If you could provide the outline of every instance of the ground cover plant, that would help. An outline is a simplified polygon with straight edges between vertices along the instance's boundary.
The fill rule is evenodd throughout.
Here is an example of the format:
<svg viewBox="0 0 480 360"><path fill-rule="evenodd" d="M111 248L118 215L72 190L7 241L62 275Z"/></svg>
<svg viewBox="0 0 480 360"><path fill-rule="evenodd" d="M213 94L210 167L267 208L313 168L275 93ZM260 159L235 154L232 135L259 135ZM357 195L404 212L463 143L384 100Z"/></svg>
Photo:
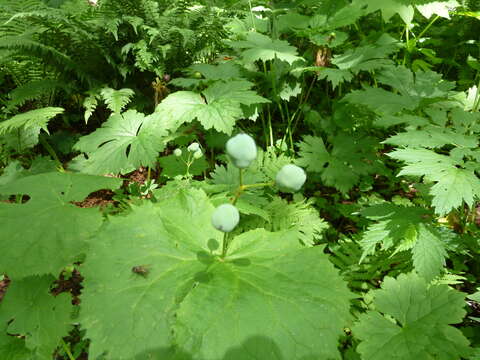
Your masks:
<svg viewBox="0 0 480 360"><path fill-rule="evenodd" d="M0 0L0 345L0 359L15 360L255 360L418 360L480 360L480 126L479 55L480 5L479 1L382 0L212 1Z"/></svg>

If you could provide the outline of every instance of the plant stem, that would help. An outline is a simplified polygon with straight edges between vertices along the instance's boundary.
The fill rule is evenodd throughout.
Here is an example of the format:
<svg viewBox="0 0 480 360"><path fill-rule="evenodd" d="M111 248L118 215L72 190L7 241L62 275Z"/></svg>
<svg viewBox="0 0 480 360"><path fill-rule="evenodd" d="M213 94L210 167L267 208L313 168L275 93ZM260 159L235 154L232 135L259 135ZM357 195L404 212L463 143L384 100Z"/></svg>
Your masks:
<svg viewBox="0 0 480 360"><path fill-rule="evenodd" d="M425 34L434 23L434 22L440 18L440 17L438 14L437 16L433 18L431 22L426 26L418 36L419 39Z"/></svg>
<svg viewBox="0 0 480 360"><path fill-rule="evenodd" d="M61 343L62 341L62 345L69 359L70 360L75 360L75 358L71 352L69 347L62 338Z"/></svg>
<svg viewBox="0 0 480 360"><path fill-rule="evenodd" d="M243 169L241 168L239 168L239 186L242 187L243 185Z"/></svg>
<svg viewBox="0 0 480 360"><path fill-rule="evenodd" d="M228 233L225 232L224 234L222 247L222 251L221 258L224 258L226 255L228 247Z"/></svg>
<svg viewBox="0 0 480 360"><path fill-rule="evenodd" d="M56 163L58 168L62 171L64 171L63 165L62 164L53 148L51 146L44 137L45 136L40 135L39 137L39 141L45 149L50 155L54 160Z"/></svg>

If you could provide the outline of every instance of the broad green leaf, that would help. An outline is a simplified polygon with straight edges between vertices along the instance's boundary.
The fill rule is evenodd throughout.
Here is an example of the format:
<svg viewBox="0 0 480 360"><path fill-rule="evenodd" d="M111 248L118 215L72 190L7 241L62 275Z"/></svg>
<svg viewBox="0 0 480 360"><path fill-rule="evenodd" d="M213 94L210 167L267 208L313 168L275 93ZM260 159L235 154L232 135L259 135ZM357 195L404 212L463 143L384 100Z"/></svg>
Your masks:
<svg viewBox="0 0 480 360"><path fill-rule="evenodd" d="M11 204L0 202L0 217L2 221L2 230L0 234L0 246L2 250L2 260L0 264L0 273L5 273L14 279L37 274L52 274L57 277L63 267L71 263L85 251L88 238L98 229L102 222L102 217L98 209L77 207L71 202L82 201L88 194L101 189L115 189L121 185L122 179L117 179L78 174L64 173L46 173L25 177L0 187L0 194L11 195L22 194L31 197L25 204Z"/></svg>
<svg viewBox="0 0 480 360"><path fill-rule="evenodd" d="M286 41L277 39L273 40L268 36L255 32L248 32L245 40L237 41L230 41L229 44L233 47L239 49L244 49L241 53L242 59L247 63L251 63L260 60L264 62L277 59L287 62L290 64L298 60L304 60L297 55L297 49Z"/></svg>
<svg viewBox="0 0 480 360"><path fill-rule="evenodd" d="M322 358L341 359L336 345L349 317L349 301L352 296L320 247L304 248L291 231L271 233L261 229L248 232L233 238L227 255L223 260L220 256L223 235L210 226L210 216L215 208L202 191L180 189L173 195L165 196L157 203L134 208L126 217L113 218L101 230L83 267L82 274L85 278L82 299L81 322L91 343L89 353L94 358L106 351L106 359L156 358L165 360L174 359L181 353L190 359L289 359ZM131 270L136 266L145 266L149 274L140 275Z"/></svg>
<svg viewBox="0 0 480 360"><path fill-rule="evenodd" d="M419 227L418 238L412 250L413 256L413 262L416 272L428 281L432 280L439 275L444 266L445 260L447 255L444 244L443 244L441 239L435 231L431 228L429 228L421 224Z"/></svg>
<svg viewBox="0 0 480 360"><path fill-rule="evenodd" d="M428 126L421 130L409 130L390 137L384 143L400 146L434 148L438 148L448 144L453 144L460 147L475 148L478 144L478 136L458 133L455 129L449 129L444 127Z"/></svg>
<svg viewBox="0 0 480 360"><path fill-rule="evenodd" d="M427 180L435 183L431 188L430 193L433 197L432 205L433 205L437 214L443 215L460 206L464 202L471 207L476 199L480 197L480 180L473 170L462 168L463 163L457 161L451 157L438 154L433 151L424 149L400 149L387 154L392 158L403 161L407 163L400 172L399 176L403 175L424 176Z"/></svg>
<svg viewBox="0 0 480 360"><path fill-rule="evenodd" d="M321 137L305 136L298 145L300 149L299 153L300 157L296 161L297 165L304 167L309 171L321 173L321 177L325 185L334 187L344 193L348 192L359 180L361 176L367 175L382 170L376 163L375 149L377 145L376 140L370 137L345 133L340 133L332 139L333 146L330 152L327 151Z"/></svg>
<svg viewBox="0 0 480 360"><path fill-rule="evenodd" d="M182 91L176 92L170 95L159 104L156 111L166 117L172 123L179 125L197 119L206 130L213 128L216 130L231 135L236 121L242 118L244 114L242 109L242 105L250 105L269 102L270 101L258 95L254 91L250 90L253 84L247 81L241 80L233 80L228 82L218 81L203 91L204 99L200 94L189 91Z"/></svg>
<svg viewBox="0 0 480 360"><path fill-rule="evenodd" d="M380 289L373 292L375 311L369 311L359 316L359 321L353 328L353 334L361 341L357 348L363 360L382 360L386 359L399 360L428 360L432 359L447 360L455 360L469 355L469 343L460 330L450 325L461 322L465 314L465 308L464 294L456 291L445 285L432 285L428 286L425 280L414 274L402 274L396 279L386 277Z"/></svg>
<svg viewBox="0 0 480 360"><path fill-rule="evenodd" d="M422 15L428 19L430 19L434 14L447 19L450 19L449 11L454 9L460 5L456 0L450 0L448 1L435 1L428 4L422 5L418 5L416 6L419 11Z"/></svg>
<svg viewBox="0 0 480 360"><path fill-rule="evenodd" d="M1 327L12 319L14 320L8 324L7 332L11 334L17 334L25 336L25 345L32 353L35 359L42 360L51 360L54 350L60 343L61 338L67 335L71 322L70 318L73 308L69 294L65 293L54 296L49 291L54 278L50 276L34 276L12 281L5 297L0 305L0 315ZM10 340L9 344L19 346L18 342ZM21 355L25 356L19 348Z"/></svg>
<svg viewBox="0 0 480 360"><path fill-rule="evenodd" d="M0 333L0 358L3 360L34 360L33 354L25 347L25 340L17 336L7 335L6 328L5 330L6 325L1 327L2 331Z"/></svg>
<svg viewBox="0 0 480 360"><path fill-rule="evenodd" d="M345 53L334 56L331 63L335 65L341 70L350 70L352 73L357 74L361 71L371 71L393 64L389 57L393 53L400 49L398 41L385 34L378 39L375 43L357 47L346 51Z"/></svg>
<svg viewBox="0 0 480 360"><path fill-rule="evenodd" d="M398 14L404 22L404 23L409 24L412 22L414 14L414 10L413 6L400 0L358 0L354 2L363 7L366 13L370 13L381 9L382 16L384 21L388 22L393 16L393 15Z"/></svg>
<svg viewBox="0 0 480 360"><path fill-rule="evenodd" d="M369 226L367 230L363 233L360 243L362 247L363 251L360 261L364 260L366 256L375 253L377 245L381 245L383 250L395 249L395 252L409 250L413 248L417 242L419 230L419 225L428 220L429 211L420 207L397 205L390 203L382 203L380 204L371 206L361 211L360 214L372 220L377 220L378 222Z"/></svg>
<svg viewBox="0 0 480 360"><path fill-rule="evenodd" d="M395 114L403 110L413 110L418 106L419 100L415 98L413 102L411 98L407 97L387 91L381 88L375 88L369 87L363 90L355 90L346 95L343 99L348 102L368 107L368 108L381 114Z"/></svg>
<svg viewBox="0 0 480 360"><path fill-rule="evenodd" d="M13 117L0 123L0 135L19 129L27 130L31 128L40 130L41 128L48 133L47 124L52 118L59 114L63 113L64 109L57 107L47 107L45 108L31 110L27 112L13 116Z"/></svg>
<svg viewBox="0 0 480 360"><path fill-rule="evenodd" d="M164 123L158 114L146 116L133 110L128 110L127 112L110 116L108 120L99 128L91 134L81 137L74 148L87 154L89 158L82 163L80 170L85 173L100 175L112 173L128 173L141 166L154 166L159 152L164 149L166 138L169 132L168 124Z"/></svg>
<svg viewBox="0 0 480 360"><path fill-rule="evenodd" d="M24 177L43 173L52 172L56 171L56 162L46 157L38 157L33 160L29 169L24 169L18 160L12 161L4 168L3 173L0 177L0 185L4 185L18 180Z"/></svg>

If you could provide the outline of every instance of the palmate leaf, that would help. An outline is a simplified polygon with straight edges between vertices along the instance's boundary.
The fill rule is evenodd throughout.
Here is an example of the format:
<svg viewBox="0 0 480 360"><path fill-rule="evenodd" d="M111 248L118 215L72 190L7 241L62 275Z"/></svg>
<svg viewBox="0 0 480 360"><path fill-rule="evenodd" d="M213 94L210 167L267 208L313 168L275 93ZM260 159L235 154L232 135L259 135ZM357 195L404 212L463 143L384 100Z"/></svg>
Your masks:
<svg viewBox="0 0 480 360"><path fill-rule="evenodd" d="M246 40L234 41L229 41L229 43L233 48L242 49L241 55L243 60L247 63L251 63L260 60L264 62L278 59L289 63L290 64L298 60L303 60L303 58L299 57L297 53L297 49L286 41L276 39L274 40L267 36L256 32L248 32L246 36Z"/></svg>
<svg viewBox="0 0 480 360"><path fill-rule="evenodd" d="M458 161L451 157L438 154L433 151L425 149L400 149L387 154L392 158L403 161L407 163L400 172L399 176L404 175L425 176L426 180L436 183L431 188L430 193L433 197L432 204L437 214L444 215L454 209L460 207L464 201L470 208L476 199L480 197L480 180L472 169L464 168L463 160Z"/></svg>
<svg viewBox="0 0 480 360"><path fill-rule="evenodd" d="M394 93L381 88L367 87L363 90L357 90L350 93L344 97L344 100L355 104L367 106L371 110L381 114L395 114L403 110L415 110L425 99L430 102L443 100L455 86L455 83L443 80L441 75L432 71L418 71L413 73L404 66L388 66L379 73L377 77L378 81L383 84L391 87L400 93Z"/></svg>
<svg viewBox="0 0 480 360"><path fill-rule="evenodd" d="M119 187L123 181L117 179L79 174L63 173L46 173L25 177L0 187L0 194L8 195L25 194L29 196L30 200L23 204L9 204L0 202L0 217L2 221L2 230L0 234L0 246L2 250L2 260L0 264L0 273L5 273L15 279L37 274L52 274L57 277L63 267L71 263L86 249L87 241L92 234L102 224L102 217L98 209L90 208L78 208L70 202L75 201L82 201L89 193L102 189L114 189Z"/></svg>
<svg viewBox="0 0 480 360"><path fill-rule="evenodd" d="M160 151L164 149L166 137L172 129L168 122L162 121L161 117L157 114L146 116L134 110L129 110L124 113L113 115L99 128L91 134L81 137L73 148L87 154L88 159L76 166L81 172L100 175L111 173L119 173L124 174L132 171L140 166L153 166Z"/></svg>
<svg viewBox="0 0 480 360"><path fill-rule="evenodd" d="M54 279L52 276L33 276L14 281L10 285L5 297L0 305L0 322L2 327L12 319L14 320L8 324L7 332L11 334L17 334L25 336L25 345L31 352L33 358L40 360L51 360L54 350L60 343L61 338L67 335L71 322L71 313L73 309L70 296L66 293L54 296L48 291ZM24 351L18 341L10 339L9 343L17 348L20 356L14 359L21 360L23 355L28 360L28 352Z"/></svg>
<svg viewBox="0 0 480 360"><path fill-rule="evenodd" d="M127 217L112 218L99 234L83 267L84 283L80 320L91 342L89 355L95 358L106 351L106 359L158 358L163 360L174 359L226 359L230 360L327 358L340 359L336 343L349 316L349 301L352 296L320 247L304 248L291 232L270 233L262 229L254 230L232 238L226 258L219 257L223 235L210 226L210 218L214 208L202 190L177 189L176 194L163 197L161 202L136 207ZM134 266L144 266L149 272L143 276L131 271Z"/></svg>
<svg viewBox="0 0 480 360"><path fill-rule="evenodd" d="M361 341L357 349L364 360L382 360L386 359L401 360L410 360L414 359L423 360L437 359L442 360L454 360L467 357L470 352L469 343L460 330L449 325L460 323L465 313L464 294L454 290L445 285L428 285L423 279L414 274L402 274L396 279L386 277L381 289L373 292L375 311L369 311L364 314L360 315L358 323L352 329L355 336Z"/></svg>
<svg viewBox="0 0 480 360"><path fill-rule="evenodd" d="M244 117L242 105L246 106L263 103L268 103L268 100L258 95L254 91L250 90L253 84L247 81L241 80L235 80L227 82L218 81L203 91L203 96L198 93L190 91L179 91L171 94L158 105L156 111L169 119L169 121L178 125L197 119L206 130L213 128L218 131L230 135L237 120Z"/></svg>
<svg viewBox="0 0 480 360"><path fill-rule="evenodd" d="M344 193L348 192L359 181L361 176L379 171L380 169L376 162L375 148L378 143L373 138L367 137L359 137L345 133L340 133L332 140L333 146L329 153L326 148L322 138L311 136L305 136L298 145L300 149L299 153L300 157L296 161L297 165L304 167L309 171L320 173L322 179L327 186L332 186Z"/></svg>
<svg viewBox="0 0 480 360"><path fill-rule="evenodd" d="M446 251L446 246L437 230L428 222L431 217L430 211L421 207L398 205L391 203L382 203L380 204L371 206L361 211L361 215L377 222L369 226L362 236L360 243L363 250L360 261L364 260L366 256L374 254L377 250L378 245L381 245L382 250L394 250L394 253L405 251L411 251L415 270L426 280L430 281L439 275L445 265Z"/></svg>

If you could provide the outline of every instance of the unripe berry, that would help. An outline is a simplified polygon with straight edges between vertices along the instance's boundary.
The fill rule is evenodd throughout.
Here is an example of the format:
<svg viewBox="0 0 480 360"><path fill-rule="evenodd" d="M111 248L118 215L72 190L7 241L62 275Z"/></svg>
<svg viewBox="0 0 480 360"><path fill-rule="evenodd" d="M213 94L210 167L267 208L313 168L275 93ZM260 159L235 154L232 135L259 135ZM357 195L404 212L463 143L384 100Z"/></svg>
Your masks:
<svg viewBox="0 0 480 360"><path fill-rule="evenodd" d="M214 227L218 230L225 232L230 232L238 225L240 216L237 208L233 205L226 203L228 204L223 204L218 206L213 213L211 218L211 222Z"/></svg>
<svg viewBox="0 0 480 360"><path fill-rule="evenodd" d="M180 157L182 154L182 150L180 148L176 148L173 153L174 153L175 156Z"/></svg>
<svg viewBox="0 0 480 360"><path fill-rule="evenodd" d="M203 155L202 151L199 149L193 153L193 155L194 159L198 159L202 157Z"/></svg>
<svg viewBox="0 0 480 360"><path fill-rule="evenodd" d="M227 140L226 147L226 151L232 160L234 165L239 168L247 168L250 164L256 158L257 154L257 150L255 142L252 137L246 134L239 134Z"/></svg>
<svg viewBox="0 0 480 360"><path fill-rule="evenodd" d="M306 180L306 176L305 171L301 168L292 164L288 164L283 166L277 174L275 180L277 187L282 191L290 192L294 192L298 191L302 187Z"/></svg>

